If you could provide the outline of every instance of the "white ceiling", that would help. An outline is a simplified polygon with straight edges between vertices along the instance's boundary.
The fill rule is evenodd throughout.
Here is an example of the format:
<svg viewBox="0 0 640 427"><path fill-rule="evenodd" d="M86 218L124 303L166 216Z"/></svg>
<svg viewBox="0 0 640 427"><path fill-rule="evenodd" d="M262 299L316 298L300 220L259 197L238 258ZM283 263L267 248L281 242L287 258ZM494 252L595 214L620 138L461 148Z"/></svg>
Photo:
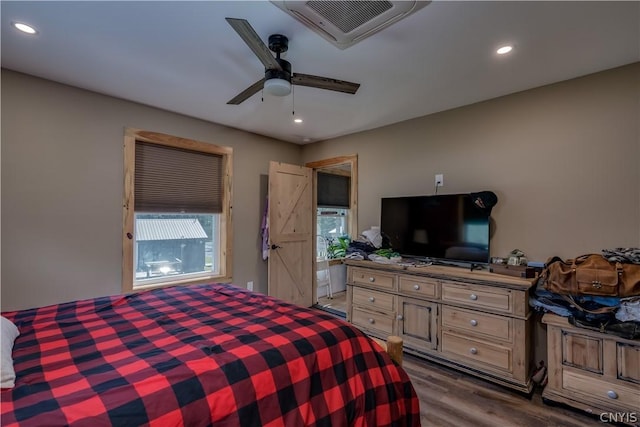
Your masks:
<svg viewBox="0 0 640 427"><path fill-rule="evenodd" d="M640 1L616 2L533 2L435 1L410 16L345 50L340 50L268 1L142 1L138 2L50 1L1 1L2 67L279 139L303 144L366 130L476 102L640 61ZM296 86L293 95L281 98L257 94L240 105L226 105L227 101L263 76L263 65L223 18L246 18L264 41L274 32L289 36L289 51L282 56L293 65L293 71L361 83L356 95ZM35 26L39 32L34 37L17 32L10 24L15 20ZM495 48L507 43L515 45L512 54L499 57ZM293 124L293 112L305 121L301 124Z"/></svg>

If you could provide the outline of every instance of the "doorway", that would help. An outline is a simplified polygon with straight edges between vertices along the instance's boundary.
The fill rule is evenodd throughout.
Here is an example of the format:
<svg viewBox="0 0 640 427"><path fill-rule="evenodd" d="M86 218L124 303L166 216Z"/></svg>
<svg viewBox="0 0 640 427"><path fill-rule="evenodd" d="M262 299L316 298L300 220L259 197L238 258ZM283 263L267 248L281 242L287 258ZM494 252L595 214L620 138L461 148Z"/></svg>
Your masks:
<svg viewBox="0 0 640 427"><path fill-rule="evenodd" d="M308 163L304 166L313 169L313 203L312 207L314 228L314 256L313 293L314 307L328 312L341 318L346 318L346 266L343 262L345 253L344 249L348 242L346 238L353 238L358 236L357 213L358 202L357 197L357 155L348 155Z"/></svg>

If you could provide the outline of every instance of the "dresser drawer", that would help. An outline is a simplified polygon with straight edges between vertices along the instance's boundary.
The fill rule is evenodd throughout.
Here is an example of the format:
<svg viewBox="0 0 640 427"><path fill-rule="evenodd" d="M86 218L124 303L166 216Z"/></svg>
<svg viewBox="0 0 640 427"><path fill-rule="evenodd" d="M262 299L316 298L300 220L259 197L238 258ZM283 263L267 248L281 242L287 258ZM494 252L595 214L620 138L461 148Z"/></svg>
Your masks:
<svg viewBox="0 0 640 427"><path fill-rule="evenodd" d="M442 324L445 328L463 331L475 335L481 335L490 338L508 342L513 342L513 335L514 319L501 316L488 314L449 306L443 306L442 311Z"/></svg>
<svg viewBox="0 0 640 427"><path fill-rule="evenodd" d="M562 331L562 366L568 366L595 373L602 374L604 369L604 339L601 337L583 334L580 329Z"/></svg>
<svg viewBox="0 0 640 427"><path fill-rule="evenodd" d="M463 357L473 363L479 363L512 373L512 348L498 345L472 339L466 336L462 336L445 331L442 331L442 349L443 353L447 353Z"/></svg>
<svg viewBox="0 0 640 427"><path fill-rule="evenodd" d="M365 288L353 287L353 304L379 310L391 311L395 311L395 295L372 290Z"/></svg>
<svg viewBox="0 0 640 427"><path fill-rule="evenodd" d="M401 276L399 278L399 292L408 295L436 299L440 298L440 282L434 279L425 278L414 276Z"/></svg>
<svg viewBox="0 0 640 427"><path fill-rule="evenodd" d="M388 314L376 313L354 307L352 313L352 323L361 328L367 330L372 330L384 335L390 335L393 333L394 315L390 313Z"/></svg>
<svg viewBox="0 0 640 427"><path fill-rule="evenodd" d="M396 276L392 273L380 272L366 269L354 268L351 271L351 284L357 285L357 284L380 288L381 289L392 290L396 290Z"/></svg>
<svg viewBox="0 0 640 427"><path fill-rule="evenodd" d="M479 285L470 285L458 283L442 282L442 301L463 304L473 308L509 313L513 313L513 296L511 289L495 288Z"/></svg>
<svg viewBox="0 0 640 427"><path fill-rule="evenodd" d="M618 369L617 376L620 380L628 381L635 384L640 390L640 341L637 345L633 344L617 342L616 344L617 364Z"/></svg>
<svg viewBox="0 0 640 427"><path fill-rule="evenodd" d="M595 398L605 403L608 402L618 404L629 408L632 410L637 410L640 400L640 388L631 384L625 384L618 381L608 381L592 375L587 375L573 369L565 368L562 373L562 380L563 388L570 391L588 395L591 398Z"/></svg>

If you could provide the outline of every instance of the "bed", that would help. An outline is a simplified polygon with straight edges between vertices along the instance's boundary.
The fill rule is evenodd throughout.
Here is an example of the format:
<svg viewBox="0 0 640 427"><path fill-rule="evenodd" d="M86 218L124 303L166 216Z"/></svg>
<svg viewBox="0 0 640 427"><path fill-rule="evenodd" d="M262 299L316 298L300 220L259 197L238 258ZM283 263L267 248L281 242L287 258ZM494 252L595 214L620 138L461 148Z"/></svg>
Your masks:
<svg viewBox="0 0 640 427"><path fill-rule="evenodd" d="M407 374L379 346L356 328L321 311L298 307L267 296L224 284L165 287L127 295L97 298L2 314L20 329L12 353L16 377L14 387L1 389L1 425L6 426L172 426L416 426L420 424L418 399Z"/></svg>

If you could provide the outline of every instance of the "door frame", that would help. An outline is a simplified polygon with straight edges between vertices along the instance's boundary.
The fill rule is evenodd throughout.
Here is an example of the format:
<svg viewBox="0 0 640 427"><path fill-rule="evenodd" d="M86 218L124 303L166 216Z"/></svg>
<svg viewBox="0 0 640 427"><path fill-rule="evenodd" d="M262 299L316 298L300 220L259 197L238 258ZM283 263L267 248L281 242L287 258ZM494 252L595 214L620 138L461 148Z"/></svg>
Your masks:
<svg viewBox="0 0 640 427"><path fill-rule="evenodd" d="M340 156L306 163L305 166L313 170L313 196L312 205L313 229L312 248L313 252L312 256L313 262L313 289L312 296L314 305L317 299L317 278L315 273L317 268L316 255L317 251L316 247L317 241L317 172L326 169L336 168L345 165L350 165L350 213L348 223L350 238L355 238L358 234L358 158L357 154L350 155Z"/></svg>

